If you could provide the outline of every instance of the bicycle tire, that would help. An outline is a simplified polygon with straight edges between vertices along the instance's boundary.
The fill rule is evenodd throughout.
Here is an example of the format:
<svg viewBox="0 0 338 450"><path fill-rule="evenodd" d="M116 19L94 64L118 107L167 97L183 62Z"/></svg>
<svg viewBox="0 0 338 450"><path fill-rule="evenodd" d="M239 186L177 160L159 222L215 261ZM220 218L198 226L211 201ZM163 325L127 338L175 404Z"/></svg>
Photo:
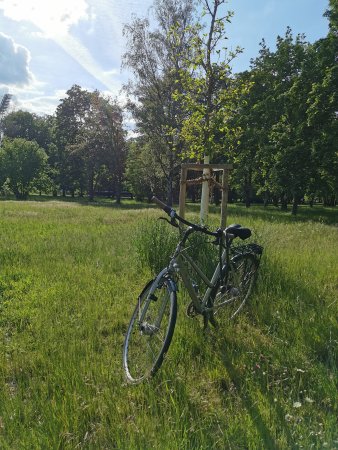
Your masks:
<svg viewBox="0 0 338 450"><path fill-rule="evenodd" d="M162 279L148 282L139 296L136 306L131 318L125 338L123 350L123 365L127 381L131 383L138 383L154 375L160 367L171 342L176 322L177 312L177 298L175 289L172 288L173 283L170 279L162 278ZM154 298L148 299L149 291L154 287L154 283L157 283L154 293ZM142 314L145 319L142 323L138 322Z"/></svg>
<svg viewBox="0 0 338 450"><path fill-rule="evenodd" d="M218 318L225 313L229 319L233 319L242 309L251 293L257 277L257 270L259 266L259 260L253 253L245 253L234 256L231 260L231 268L228 275L227 286L223 288L224 292L221 291L220 280L218 283L213 303L215 317ZM226 270L225 266L222 270Z"/></svg>

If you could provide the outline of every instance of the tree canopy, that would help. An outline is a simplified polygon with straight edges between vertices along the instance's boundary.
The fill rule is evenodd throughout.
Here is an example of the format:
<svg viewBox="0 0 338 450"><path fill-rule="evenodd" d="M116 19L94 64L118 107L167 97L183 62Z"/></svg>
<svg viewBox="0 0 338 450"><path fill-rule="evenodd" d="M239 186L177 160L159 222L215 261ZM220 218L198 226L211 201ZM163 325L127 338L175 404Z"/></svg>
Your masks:
<svg viewBox="0 0 338 450"><path fill-rule="evenodd" d="M16 195L24 197L32 189L83 195L87 194L91 200L98 191L110 192L119 200L121 191L127 188L140 198L149 198L154 193L171 203L178 198L180 165L188 159L199 163L206 154L212 163L233 163L230 198L242 199L249 208L252 200L279 205L284 209L292 201L292 212L296 214L298 204L307 200L311 206L317 198L326 205L335 205L338 192L337 144L338 140L338 70L336 60L338 49L338 8L336 0L331 0L324 14L329 22L328 35L310 44L302 34L295 35L289 27L283 36L276 36L276 47L272 51L263 39L257 57L252 59L250 69L240 73L232 73L232 61L242 49L230 51L227 46L227 34L233 13L226 10L226 0L153 0L154 21L136 17L123 29L127 47L122 63L133 74L125 89L129 102L124 109L116 101L97 91L90 92L78 85L71 86L51 116L39 116L25 110L2 114L1 127L5 137L1 151L0 184L6 183ZM28 181L19 190L17 180L26 154L32 154L32 165L25 168ZM134 137L128 139L123 124L125 114L131 115L135 123ZM41 157L41 171L34 166L38 153ZM10 153L14 157L11 165L8 160Z"/></svg>
<svg viewBox="0 0 338 450"><path fill-rule="evenodd" d="M26 199L35 182L42 176L46 166L47 160L47 156L44 150L34 141L29 141L22 138L16 138L12 140L5 139L0 150L0 182L7 181L8 185L15 195L17 199Z"/></svg>

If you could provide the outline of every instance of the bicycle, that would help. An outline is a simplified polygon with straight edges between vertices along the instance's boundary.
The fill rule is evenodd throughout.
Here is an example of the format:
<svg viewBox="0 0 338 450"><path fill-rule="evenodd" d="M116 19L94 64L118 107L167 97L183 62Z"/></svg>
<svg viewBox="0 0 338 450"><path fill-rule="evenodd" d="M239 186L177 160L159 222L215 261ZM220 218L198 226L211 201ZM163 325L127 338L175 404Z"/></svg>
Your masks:
<svg viewBox="0 0 338 450"><path fill-rule="evenodd" d="M153 279L147 283L139 296L126 333L123 348L123 365L127 381L133 383L138 383L155 374L160 367L169 348L173 336L177 315L177 303L178 279L180 278L187 291L191 301L187 309L188 316L193 317L199 315L203 317L205 330L210 322L213 326L218 327L217 317L220 311L227 306L231 310L230 319L234 318L241 311L253 288L263 249L257 244L251 244L236 246L231 245L236 237L245 240L251 236L251 230L236 224L211 232L207 227L198 225L190 222L177 215L174 209L154 197L153 201L168 214L170 220L163 218L173 226L179 229L181 237L171 258L168 265ZM218 246L218 263L210 280L185 250L188 239L195 231L214 238L213 244ZM201 296L188 270L196 272L206 285L205 294Z"/></svg>

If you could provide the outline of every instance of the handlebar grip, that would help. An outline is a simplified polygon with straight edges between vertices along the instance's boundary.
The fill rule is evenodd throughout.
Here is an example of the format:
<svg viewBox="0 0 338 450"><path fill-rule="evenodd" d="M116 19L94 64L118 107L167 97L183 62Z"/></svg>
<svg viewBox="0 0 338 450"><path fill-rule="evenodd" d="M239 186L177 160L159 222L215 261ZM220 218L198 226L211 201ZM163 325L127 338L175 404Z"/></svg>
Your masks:
<svg viewBox="0 0 338 450"><path fill-rule="evenodd" d="M155 196L153 196L152 199L153 202L155 203L169 215L171 214L172 208L164 203Z"/></svg>

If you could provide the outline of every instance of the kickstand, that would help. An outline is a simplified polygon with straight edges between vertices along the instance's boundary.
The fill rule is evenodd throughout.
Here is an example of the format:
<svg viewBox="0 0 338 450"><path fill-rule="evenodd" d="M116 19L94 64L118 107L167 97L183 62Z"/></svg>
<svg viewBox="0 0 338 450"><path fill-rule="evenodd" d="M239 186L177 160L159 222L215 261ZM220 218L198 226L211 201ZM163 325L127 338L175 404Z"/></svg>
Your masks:
<svg viewBox="0 0 338 450"><path fill-rule="evenodd" d="M206 313L203 315L203 319L204 325L203 330L205 331L209 329L209 321L214 328L218 328L218 324L212 313Z"/></svg>

